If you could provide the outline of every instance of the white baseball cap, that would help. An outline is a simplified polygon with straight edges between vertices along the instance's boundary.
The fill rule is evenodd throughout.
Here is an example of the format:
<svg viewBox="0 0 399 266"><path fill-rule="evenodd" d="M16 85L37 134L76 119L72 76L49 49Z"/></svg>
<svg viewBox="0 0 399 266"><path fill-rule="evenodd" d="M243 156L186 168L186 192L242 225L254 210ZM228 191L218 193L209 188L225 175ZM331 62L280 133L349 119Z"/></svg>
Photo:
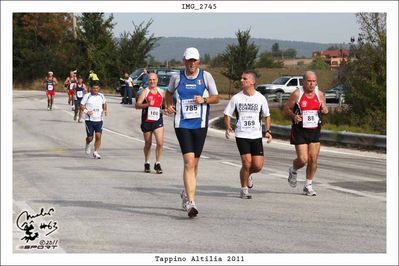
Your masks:
<svg viewBox="0 0 399 266"><path fill-rule="evenodd" d="M199 52L198 49L197 49L193 47L189 47L191 48L187 48L184 53L184 59L188 60L190 59L194 59L199 60L200 58Z"/></svg>

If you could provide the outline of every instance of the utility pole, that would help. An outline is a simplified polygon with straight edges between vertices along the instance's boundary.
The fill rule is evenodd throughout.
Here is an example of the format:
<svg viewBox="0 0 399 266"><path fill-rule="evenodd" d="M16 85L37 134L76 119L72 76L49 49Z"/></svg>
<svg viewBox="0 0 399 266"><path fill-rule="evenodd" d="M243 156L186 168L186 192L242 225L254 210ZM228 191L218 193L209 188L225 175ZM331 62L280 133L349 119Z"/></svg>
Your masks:
<svg viewBox="0 0 399 266"><path fill-rule="evenodd" d="M77 39L77 26L76 15L75 17L74 13L71 14L72 18L73 32L74 39Z"/></svg>

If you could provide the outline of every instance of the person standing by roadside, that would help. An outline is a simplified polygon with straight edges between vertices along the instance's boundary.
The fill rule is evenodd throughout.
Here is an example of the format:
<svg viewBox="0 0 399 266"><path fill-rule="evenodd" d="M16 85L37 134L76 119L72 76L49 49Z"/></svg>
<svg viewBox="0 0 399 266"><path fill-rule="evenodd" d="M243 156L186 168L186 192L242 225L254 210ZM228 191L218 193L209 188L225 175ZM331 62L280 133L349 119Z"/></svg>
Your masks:
<svg viewBox="0 0 399 266"><path fill-rule="evenodd" d="M84 96L87 92L87 90L86 86L83 82L83 78L82 76L78 76L77 85L76 83L74 95L75 97L75 108L74 112L75 112L74 116L74 120L76 121L78 117L78 122L81 123L82 123L82 110L80 109L80 105L82 100ZM79 113L79 117L78 115Z"/></svg>
<svg viewBox="0 0 399 266"><path fill-rule="evenodd" d="M42 87L46 90L47 102L48 103L47 108L48 111L51 111L55 96L55 90L58 83L57 79L54 76L52 71L49 71L46 76L42 83Z"/></svg>
<svg viewBox="0 0 399 266"><path fill-rule="evenodd" d="M100 148L101 142L104 115L107 116L108 114L108 110L105 96L99 92L100 88L99 81L92 81L91 87L91 91L83 96L81 103L80 108L84 114L87 135L86 140L85 152L88 156L90 153L90 144L93 139L94 132L95 134L95 139L93 157L96 159L102 159L98 152Z"/></svg>
<svg viewBox="0 0 399 266"><path fill-rule="evenodd" d="M166 113L175 113L174 123L175 131L183 156L184 166L183 177L185 189L181 192L182 203L182 207L187 211L190 218L194 217L199 213L195 202L196 180L198 173L198 166L207 133L209 116L209 104L215 104L219 102L219 97L215 82L211 74L199 68L200 60L199 52L195 47L190 47L185 50L183 57L183 61L185 65L185 70L181 70L179 74L172 76L169 85L165 98ZM172 98L175 91L176 93L176 105L174 105Z"/></svg>
<svg viewBox="0 0 399 266"><path fill-rule="evenodd" d="M256 80L256 73L252 71L244 71L241 77L241 83L242 91L234 95L229 102L224 111L224 120L226 128L225 136L228 140L232 131L231 124L231 117L235 114L237 120L235 132L236 142L241 157L242 165L240 172L240 178L241 186L240 197L244 199L251 199L252 196L247 189L253 187L253 183L252 174L260 172L264 164L264 154L262 138L262 123L261 119L263 116L266 130L265 135L268 144L272 141L272 137L270 129L271 123L269 108L266 98L261 94L255 90Z"/></svg>
<svg viewBox="0 0 399 266"><path fill-rule="evenodd" d="M149 158L151 150L152 142L152 135L155 134L156 144L156 161L154 165L154 169L158 175L163 173L160 162L161 157L163 149L163 139L164 135L163 118L161 110L164 94L163 90L162 90L157 87L158 79L156 73L150 73L148 78L149 87L144 89L139 96L135 105L135 109L142 109L141 126L145 142L144 149L144 155L145 159L144 170L146 173L150 173L150 165Z"/></svg>
<svg viewBox="0 0 399 266"><path fill-rule="evenodd" d="M292 93L284 107L284 112L292 119L291 136L290 143L295 146L297 156L289 170L288 182L291 187L296 187L297 183L297 170L307 165L306 172L306 179L303 190L303 194L310 196L317 196L313 188L312 184L317 168L317 161L320 150L321 118L321 113L327 114L328 110L324 93L318 90L317 83L317 75L312 71L305 71L303 78L303 88L298 88Z"/></svg>
<svg viewBox="0 0 399 266"><path fill-rule="evenodd" d="M123 100L122 100L124 104L132 104L133 91L134 83L132 78L131 78L127 72L125 72L124 75L125 87Z"/></svg>

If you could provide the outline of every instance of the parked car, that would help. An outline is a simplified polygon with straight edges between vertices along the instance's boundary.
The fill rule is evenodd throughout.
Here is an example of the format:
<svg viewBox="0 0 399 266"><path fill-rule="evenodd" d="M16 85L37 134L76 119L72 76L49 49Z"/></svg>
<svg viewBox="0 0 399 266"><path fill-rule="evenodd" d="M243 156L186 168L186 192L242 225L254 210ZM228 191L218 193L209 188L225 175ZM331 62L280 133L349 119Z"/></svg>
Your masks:
<svg viewBox="0 0 399 266"><path fill-rule="evenodd" d="M344 89L343 85L340 84L330 89L324 91L327 103L328 102L341 103L341 104L344 103L345 99L345 96Z"/></svg>
<svg viewBox="0 0 399 266"><path fill-rule="evenodd" d="M259 84L256 89L258 91L264 95L266 96L269 94L276 94L276 99L281 99L279 98L283 96L283 94L289 94L296 90L298 88L303 86L303 77L301 76L281 76L273 81L271 84Z"/></svg>
<svg viewBox="0 0 399 266"><path fill-rule="evenodd" d="M142 84L142 79L144 75L144 68L138 68L131 73L130 76L132 78L135 85L134 86L134 95L136 95ZM179 73L180 70L175 68L158 68L151 67L147 68L147 70L148 73L154 73L158 74L158 75L171 73L171 74L175 73Z"/></svg>

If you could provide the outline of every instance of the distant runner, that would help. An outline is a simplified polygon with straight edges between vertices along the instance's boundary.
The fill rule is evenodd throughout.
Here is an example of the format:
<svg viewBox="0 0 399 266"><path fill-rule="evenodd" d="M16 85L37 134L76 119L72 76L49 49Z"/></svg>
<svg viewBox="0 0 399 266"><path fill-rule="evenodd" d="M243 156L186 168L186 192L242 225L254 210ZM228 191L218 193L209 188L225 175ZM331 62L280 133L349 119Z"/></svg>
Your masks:
<svg viewBox="0 0 399 266"><path fill-rule="evenodd" d="M270 129L271 122L268 104L266 98L261 94L255 90L256 80L256 73L252 71L244 71L241 77L241 81L242 91L234 95L229 102L224 111L224 118L226 129L226 138L229 139L232 131L231 124L231 118L234 114L237 120L235 132L236 142L241 157L242 165L240 172L240 178L241 186L240 197L244 199L251 199L252 196L247 189L253 187L253 180L251 175L262 170L264 163L264 154L262 138L262 123L261 119L263 116L266 130L265 135L268 144L272 141L272 137Z"/></svg>
<svg viewBox="0 0 399 266"><path fill-rule="evenodd" d="M55 94L55 90L58 83L57 79L53 76L53 72L51 71L49 71L44 79L42 83L42 87L46 90L47 100L48 103L47 108L48 111L52 110L52 106L54 101Z"/></svg>
<svg viewBox="0 0 399 266"><path fill-rule="evenodd" d="M103 126L103 117L108 115L107 103L104 95L99 92L100 88L98 81L93 81L92 84L90 93L85 94L81 102L80 108L84 114L84 117L86 125L86 134L87 132L85 151L88 156L90 153L90 144L93 139L93 136L95 132L95 139L93 157L96 159L102 159L98 152L100 148L101 142L101 138Z"/></svg>
<svg viewBox="0 0 399 266"><path fill-rule="evenodd" d="M284 108L285 113L292 118L291 139L291 144L295 145L295 148L297 156L289 170L288 182L291 187L296 187L297 183L297 170L307 165L306 172L306 179L303 190L303 194L310 196L317 196L312 186L312 182L317 168L317 161L320 150L321 118L321 113L327 114L328 110L324 93L318 90L317 85L317 77L315 73L311 71L307 71L304 75L303 80L303 88L296 89L291 95Z"/></svg>
<svg viewBox="0 0 399 266"><path fill-rule="evenodd" d="M156 73L150 73L149 76L149 87L144 89L141 93L135 105L136 109L142 109L141 127L144 137L145 142L144 151L145 162L144 166L144 170L146 173L150 173L150 164L149 159L152 143L152 136L154 133L156 140L156 161L154 165L154 169L158 175L163 173L160 162L161 157L163 149L163 138L164 134L163 119L161 109L164 96L164 91L157 87L158 79Z"/></svg>
<svg viewBox="0 0 399 266"><path fill-rule="evenodd" d="M76 73L75 71L70 71L69 75L66 79L64 83L65 86L67 91L68 97L68 105L71 104L72 106L72 110L74 110L74 98L73 100L74 90L77 82Z"/></svg>
<svg viewBox="0 0 399 266"><path fill-rule="evenodd" d="M80 109L80 105L82 100L84 96L87 92L87 90L86 86L83 82L83 77L81 76L79 76L75 87L74 96L75 108L74 113L75 111L74 117L74 121L78 120L79 123L82 123L82 110ZM78 115L79 113L79 117Z"/></svg>

